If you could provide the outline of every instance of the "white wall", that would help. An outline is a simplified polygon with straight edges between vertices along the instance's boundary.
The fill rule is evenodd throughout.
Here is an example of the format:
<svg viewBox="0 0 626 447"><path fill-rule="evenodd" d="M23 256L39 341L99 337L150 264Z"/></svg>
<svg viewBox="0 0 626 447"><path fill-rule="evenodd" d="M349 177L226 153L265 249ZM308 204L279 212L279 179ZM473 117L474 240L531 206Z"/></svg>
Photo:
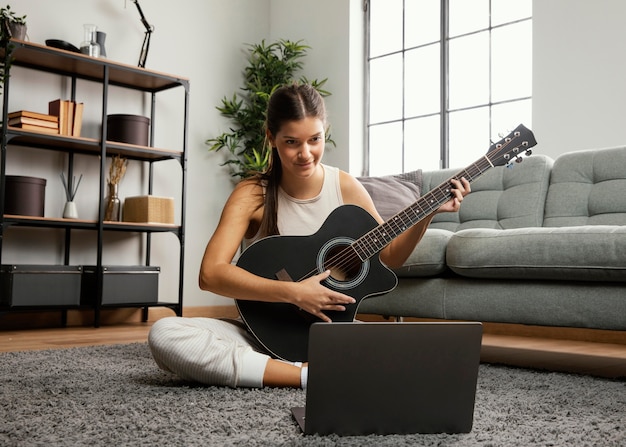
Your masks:
<svg viewBox="0 0 626 447"><path fill-rule="evenodd" d="M179 0L173 8L170 3L139 0L147 19L155 28L146 68L188 77L191 81L185 291L185 306L198 306L228 302L198 289L197 271L206 242L217 224L221 209L232 187L228 174L219 164L220 155L208 153L204 141L226 130L229 124L214 110L221 98L238 90L245 61L244 44L279 38L302 39L312 47L305 62L306 76L313 78L329 78L327 86L332 93L327 102L333 136L338 146L327 151L325 161L356 174L360 174L363 118L362 105L362 54L363 38L361 0ZM533 130L539 142L536 151L555 157L565 151L625 144L626 128L622 123L626 104L626 58L622 56L626 18L626 3L619 0L552 0L534 2ZM27 14L30 41L42 43L49 38L62 39L78 45L82 39L82 24L93 22L108 34L106 47L109 58L136 66L144 29L133 3L127 0L20 0L10 2L17 14ZM61 155L19 149L13 152L9 173L49 177L46 200L46 215L60 215L64 199L57 175L64 165ZM20 86L17 80L12 83L11 109L47 107L47 101L67 92L67 83L33 73L25 75L28 82ZM3 257L3 262L58 262L56 255L41 255L43 246L52 253L60 252L60 238L41 237L42 230L25 230L22 242ZM105 253L105 262L124 264L135 262L140 250L126 235L109 235L110 251ZM78 159L77 173L87 173L77 197L79 212L94 213L93 197L87 193L98 189L88 160ZM129 113L147 113L147 103L141 95L122 95L115 98L114 106ZM160 235L164 249L153 243L157 263L166 266L172 263L170 252L176 248L173 235ZM165 114L161 121L175 121L180 107L179 96L167 94L158 102ZM158 171L159 189L164 192L176 187L179 170L176 166ZM176 283L166 268L161 276L162 300L176 300ZM138 168L123 184L123 194L137 191L145 173ZM177 138L157 126L157 145L168 145ZM88 97L96 87L81 84L84 94ZM89 241L93 232L75 237ZM98 131L87 122L86 132ZM86 118L95 121L93 109ZM85 254L85 263L93 258ZM80 252L76 258L83 263Z"/></svg>
<svg viewBox="0 0 626 447"><path fill-rule="evenodd" d="M185 305L206 305L217 301L197 287L197 273L204 247L217 223L220 211L232 186L228 173L219 165L220 157L208 152L205 140L225 130L228 124L215 109L224 95L230 95L241 87L241 71L245 63L243 44L259 41L269 35L270 0L180 0L174 3L143 0L140 4L148 22L155 26L146 68L187 77L191 81L187 203L185 295ZM107 34L106 47L108 58L136 66L144 33L135 4L124 0L21 0L10 2L17 14L27 14L28 36L32 42L43 44L47 38L63 39L78 46L83 38L83 23L94 23ZM65 167L63 155L19 149L8 151L12 154L7 173L41 176L49 179L46 194L46 216L61 216L64 199L58 173ZM12 79L10 109L47 110L47 101L68 94L66 84L54 77L21 70L23 77L16 76ZM14 263L60 262L61 238L39 230L20 230L20 245L12 246L6 237L3 262ZM177 240L172 234L156 235L153 246L154 264L164 266L160 284L162 301L175 301L177 296L176 267ZM179 144L176 136L173 140L167 132L177 128L183 97L175 91L157 95L157 113L162 124L174 120L172 128L156 125L156 145L166 147ZM94 157L78 157L76 172L86 174L76 198L80 218L96 217L97 172L93 168ZM110 264L131 264L141 260L139 248L129 235L108 234L109 250L105 250L104 261ZM96 85L79 84L78 98L86 102L85 136L97 137L100 93ZM141 94L126 91L114 96L109 111L149 114L148 102ZM157 167L159 192L177 197L176 187L181 169L174 163L164 172ZM121 186L121 196L141 193L139 183L146 174L139 169L130 169ZM92 253L73 252L72 263L92 263L96 260ZM74 241L95 241L95 232L75 232Z"/></svg>
<svg viewBox="0 0 626 447"><path fill-rule="evenodd" d="M626 2L619 0L535 0L533 4L533 131L538 141L535 152L547 154L553 158L564 152L584 149L624 145L626 141L626 60L624 45L626 41Z"/></svg>
<svg viewBox="0 0 626 447"><path fill-rule="evenodd" d="M363 31L364 17L362 9L362 0L324 0L310 1L272 0L270 18L270 39L280 39L301 40L312 48L307 53L305 68L307 77L320 79L329 78L325 88L332 93L326 100L331 128L330 133L337 146L328 145L324 159L326 163L337 166L355 173L360 173L362 164L363 130L363 71L364 65L363 54L364 44Z"/></svg>

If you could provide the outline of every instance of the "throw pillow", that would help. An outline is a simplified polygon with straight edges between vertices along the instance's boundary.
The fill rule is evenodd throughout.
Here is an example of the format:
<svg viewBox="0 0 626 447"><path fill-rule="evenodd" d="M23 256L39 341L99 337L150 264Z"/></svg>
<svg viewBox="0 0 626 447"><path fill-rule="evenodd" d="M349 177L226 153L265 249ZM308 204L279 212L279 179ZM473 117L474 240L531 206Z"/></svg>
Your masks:
<svg viewBox="0 0 626 447"><path fill-rule="evenodd" d="M381 217L386 221L403 209L407 207L419 199L421 193L422 179L422 170L418 170L396 175L376 177L356 177L369 193Z"/></svg>

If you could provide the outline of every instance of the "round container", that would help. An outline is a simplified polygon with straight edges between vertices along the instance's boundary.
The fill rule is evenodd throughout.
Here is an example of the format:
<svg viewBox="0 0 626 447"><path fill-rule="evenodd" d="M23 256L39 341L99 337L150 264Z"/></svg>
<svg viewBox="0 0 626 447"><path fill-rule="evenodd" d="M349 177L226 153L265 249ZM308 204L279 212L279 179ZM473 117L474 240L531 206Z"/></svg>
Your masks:
<svg viewBox="0 0 626 447"><path fill-rule="evenodd" d="M6 184L5 193L5 214L19 215L40 217L44 217L46 179L23 176L13 176L7 175L5 179Z"/></svg>
<svg viewBox="0 0 626 447"><path fill-rule="evenodd" d="M137 115L117 114L107 116L107 140L120 142L137 145L145 146L149 146L149 131L150 119L146 117Z"/></svg>

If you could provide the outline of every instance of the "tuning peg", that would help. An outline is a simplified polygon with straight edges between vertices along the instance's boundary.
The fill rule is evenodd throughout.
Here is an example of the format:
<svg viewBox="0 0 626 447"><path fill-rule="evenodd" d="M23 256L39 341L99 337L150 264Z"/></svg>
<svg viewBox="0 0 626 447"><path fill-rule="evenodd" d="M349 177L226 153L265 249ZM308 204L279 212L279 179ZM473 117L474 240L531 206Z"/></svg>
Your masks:
<svg viewBox="0 0 626 447"><path fill-rule="evenodd" d="M525 152L526 157L527 156L531 156L533 152L532 151L531 149L527 149Z"/></svg>
<svg viewBox="0 0 626 447"><path fill-rule="evenodd" d="M521 157L516 157L515 160L516 163L522 163L524 159Z"/></svg>

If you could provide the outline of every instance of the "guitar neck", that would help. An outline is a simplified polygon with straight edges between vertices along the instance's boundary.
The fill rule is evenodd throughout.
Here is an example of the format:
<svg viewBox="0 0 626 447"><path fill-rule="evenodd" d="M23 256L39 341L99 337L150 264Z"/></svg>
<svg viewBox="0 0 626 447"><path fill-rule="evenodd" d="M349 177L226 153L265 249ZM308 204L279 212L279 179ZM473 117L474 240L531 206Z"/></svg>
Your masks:
<svg viewBox="0 0 626 447"><path fill-rule="evenodd" d="M389 245L392 241L410 228L436 211L452 197L450 180L464 178L471 182L479 177L493 166L487 157L485 156L453 176L392 217L386 222L376 227L352 243L353 248L363 261L373 256Z"/></svg>
<svg viewBox="0 0 626 447"><path fill-rule="evenodd" d="M532 132L520 124L514 131L498 142L493 144L484 156L432 190L384 223L376 227L352 243L351 247L362 261L369 259L388 245L397 237L422 220L432 214L451 198L452 179L459 179L463 177L471 183L492 167L505 165L510 166L513 160L521 162L520 154L531 155L530 148L537 144Z"/></svg>

